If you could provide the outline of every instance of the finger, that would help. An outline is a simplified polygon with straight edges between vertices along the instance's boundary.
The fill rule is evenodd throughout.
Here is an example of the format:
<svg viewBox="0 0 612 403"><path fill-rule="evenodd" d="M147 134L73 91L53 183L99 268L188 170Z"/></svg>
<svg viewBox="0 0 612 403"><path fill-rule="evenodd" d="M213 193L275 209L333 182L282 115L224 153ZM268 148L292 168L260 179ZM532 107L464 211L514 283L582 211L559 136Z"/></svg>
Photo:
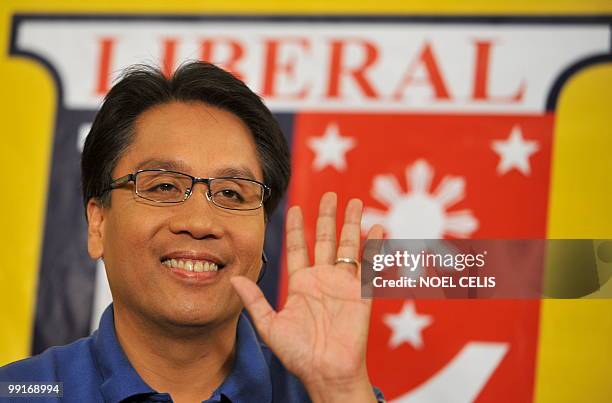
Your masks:
<svg viewBox="0 0 612 403"><path fill-rule="evenodd" d="M373 280L376 272L373 269L373 255L380 253L383 244L384 230L382 226L377 224L370 228L366 237L364 250L363 250L361 263L357 271L357 276L361 281L361 293L362 299L371 310L373 300L377 295L377 290L373 285ZM364 264L366 268L365 274L362 272Z"/></svg>
<svg viewBox="0 0 612 403"><path fill-rule="evenodd" d="M287 211L286 226L286 244L287 264L289 276L299 269L310 265L304 232L303 217L299 206L293 206Z"/></svg>
<svg viewBox="0 0 612 403"><path fill-rule="evenodd" d="M334 192L329 192L324 194L321 198L318 217L316 225L316 233L314 254L314 265L332 265L336 257L336 220L337 196Z"/></svg>
<svg viewBox="0 0 612 403"><path fill-rule="evenodd" d="M362 201L358 199L351 199L346 208L344 221L338 245L337 256L339 258L345 258L358 259L359 248L361 232L361 219L363 207ZM340 263L335 266L347 269L354 273L358 270L357 269L354 264Z"/></svg>
<svg viewBox="0 0 612 403"><path fill-rule="evenodd" d="M362 263L368 262L368 266L372 268L373 256L381 253L383 247L384 235L384 229L381 225L377 224L372 226L368 232L366 238L366 245L363 252ZM361 271L361 264L359 269ZM359 275L362 273L358 273Z"/></svg>
<svg viewBox="0 0 612 403"><path fill-rule="evenodd" d="M235 276L229 279L232 285L239 296L250 315L260 335L267 344L267 337L271 322L276 315L276 313L264 296L261 290L254 282L247 278L242 276Z"/></svg>

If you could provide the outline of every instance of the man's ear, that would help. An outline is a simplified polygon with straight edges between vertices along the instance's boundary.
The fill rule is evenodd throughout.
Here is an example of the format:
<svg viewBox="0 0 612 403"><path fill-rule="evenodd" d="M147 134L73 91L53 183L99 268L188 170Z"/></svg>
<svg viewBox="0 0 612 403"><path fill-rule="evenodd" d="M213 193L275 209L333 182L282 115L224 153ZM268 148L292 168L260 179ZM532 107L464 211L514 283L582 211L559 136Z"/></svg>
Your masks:
<svg viewBox="0 0 612 403"><path fill-rule="evenodd" d="M88 232L88 251L91 258L96 260L103 257L103 246L104 224L104 209L100 201L95 198L90 198L87 204Z"/></svg>

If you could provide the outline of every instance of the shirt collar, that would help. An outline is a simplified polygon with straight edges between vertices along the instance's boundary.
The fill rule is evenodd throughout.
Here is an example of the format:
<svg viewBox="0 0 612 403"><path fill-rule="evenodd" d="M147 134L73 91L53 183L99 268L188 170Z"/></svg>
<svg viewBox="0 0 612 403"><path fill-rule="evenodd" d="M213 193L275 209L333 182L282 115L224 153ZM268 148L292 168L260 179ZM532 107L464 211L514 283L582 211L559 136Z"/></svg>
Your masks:
<svg viewBox="0 0 612 403"><path fill-rule="evenodd" d="M234 365L230 373L219 388L213 393L212 400L220 400L223 395L236 403L257 401L258 402L272 402L272 384L268 365L254 330L246 316L241 313L237 327L236 350ZM94 353L103 378L101 390L106 402L119 402L134 395L158 393L146 384L131 365L117 339L114 324L113 304L110 304L103 313L98 330L94 333Z"/></svg>
<svg viewBox="0 0 612 403"><path fill-rule="evenodd" d="M146 384L131 365L117 339L114 324L114 320L113 305L111 303L106 309L103 314L100 321L99 328L94 336L94 353L99 367L102 374L103 382L101 386L101 391L106 402L118 402L129 397L140 394L149 394L156 393L151 387Z"/></svg>
<svg viewBox="0 0 612 403"><path fill-rule="evenodd" d="M212 397L217 399L223 394L233 402L237 403L248 402L272 402L272 383L269 368L265 357L255 332L246 315L241 314L238 322L237 331L235 363L232 370L220 387L216 390Z"/></svg>

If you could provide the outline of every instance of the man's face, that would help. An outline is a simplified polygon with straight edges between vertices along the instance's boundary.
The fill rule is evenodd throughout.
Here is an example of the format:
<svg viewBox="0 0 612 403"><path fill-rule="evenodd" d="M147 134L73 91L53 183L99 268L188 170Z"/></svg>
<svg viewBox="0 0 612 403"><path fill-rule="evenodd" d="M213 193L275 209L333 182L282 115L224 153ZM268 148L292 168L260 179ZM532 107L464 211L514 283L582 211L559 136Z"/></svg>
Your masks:
<svg viewBox="0 0 612 403"><path fill-rule="evenodd" d="M136 196L132 183L112 191L110 207L103 207L91 200L88 207L89 223L89 251L93 258L103 257L106 266L115 306L161 323L180 325L193 325L222 322L236 317L242 307L229 281L231 276L241 274L255 280L260 270L265 228L263 208L244 212L226 210L212 205L206 198L207 185L197 183L190 198L183 203L164 205L154 204ZM247 126L232 113L200 103L175 102L154 107L141 115L136 121L134 141L118 162L113 173L114 179L142 169L166 168L199 177L238 176L264 181L258 160L254 141ZM217 262L221 268L216 272L197 273L166 266L169 259L184 262L184 266Z"/></svg>

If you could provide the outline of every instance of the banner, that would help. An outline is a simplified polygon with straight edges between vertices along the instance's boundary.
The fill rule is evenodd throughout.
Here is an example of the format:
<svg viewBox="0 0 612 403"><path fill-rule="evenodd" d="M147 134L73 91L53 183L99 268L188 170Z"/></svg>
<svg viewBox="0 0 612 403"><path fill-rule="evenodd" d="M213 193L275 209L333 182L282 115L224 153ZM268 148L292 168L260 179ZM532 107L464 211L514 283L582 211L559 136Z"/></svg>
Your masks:
<svg viewBox="0 0 612 403"><path fill-rule="evenodd" d="M339 193L339 206L356 196L365 201L364 232L373 224L382 224L389 239L490 239L609 238L611 231L567 230L567 214L588 215L585 186L611 168L609 117L601 114L600 122L583 122L582 133L568 133L560 109L566 89L583 75L602 68L600 82L610 83L611 16L572 16L461 16L290 14L286 15L120 14L20 12L11 15L7 57L33 64L50 78L55 97L44 219L33 303L31 354L88 335L97 325L99 315L110 300L102 263L89 260L79 181L79 160L83 142L102 99L123 68L135 63L155 64L169 74L185 60L200 59L216 63L244 79L275 113L292 147L293 177L286 203L282 204L269 225L265 246L271 262L262 287L273 304L282 304L285 280L282 250L282 218L287 205L301 204L307 228L313 229L320 195L329 190ZM607 318L575 353L562 353L560 340L545 343L560 323L546 319L556 308L538 299L473 301L396 299L375 301L367 359L372 380L393 402L491 402L564 401L576 395L595 402L612 393L602 376L567 385L575 395L560 395L550 386L557 375L554 355L567 354L566 361L611 350L596 343L612 325ZM598 165L569 183L561 174L578 174L577 163ZM589 197L612 202L612 192L596 188ZM602 314L610 306L603 299L596 308L571 308ZM596 374L608 373L612 365L607 359ZM585 152L572 160L568 153L577 151L579 143ZM589 92L570 105L588 103ZM577 372L587 371L591 364L584 362Z"/></svg>

